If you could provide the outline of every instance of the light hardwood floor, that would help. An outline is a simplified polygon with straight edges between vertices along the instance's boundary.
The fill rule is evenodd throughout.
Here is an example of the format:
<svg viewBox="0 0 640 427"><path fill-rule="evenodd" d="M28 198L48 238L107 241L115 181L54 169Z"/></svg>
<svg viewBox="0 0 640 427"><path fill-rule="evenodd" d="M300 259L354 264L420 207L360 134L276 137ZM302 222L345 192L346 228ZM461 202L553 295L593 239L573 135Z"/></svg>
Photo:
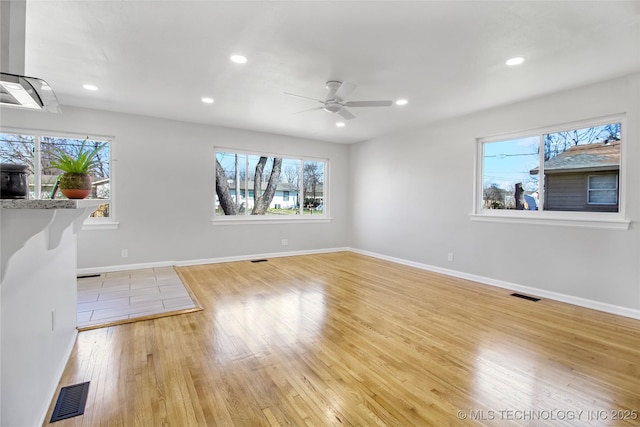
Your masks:
<svg viewBox="0 0 640 427"><path fill-rule="evenodd" d="M546 300L533 302L509 296L509 291L346 252L272 259L263 263L239 262L178 268L204 311L83 332L80 333L60 386L91 381L85 415L52 424L56 427L77 426L176 426L361 425L365 426L526 425L640 425L640 321Z"/></svg>

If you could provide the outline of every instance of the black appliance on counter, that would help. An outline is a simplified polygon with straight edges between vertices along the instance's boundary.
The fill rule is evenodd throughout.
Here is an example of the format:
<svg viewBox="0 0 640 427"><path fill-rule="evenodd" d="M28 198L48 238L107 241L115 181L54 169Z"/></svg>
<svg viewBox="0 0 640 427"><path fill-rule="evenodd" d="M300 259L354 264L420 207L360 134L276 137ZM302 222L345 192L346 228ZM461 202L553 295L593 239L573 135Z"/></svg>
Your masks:
<svg viewBox="0 0 640 427"><path fill-rule="evenodd" d="M16 164L0 163L0 199L27 199L29 190L28 179L28 165Z"/></svg>

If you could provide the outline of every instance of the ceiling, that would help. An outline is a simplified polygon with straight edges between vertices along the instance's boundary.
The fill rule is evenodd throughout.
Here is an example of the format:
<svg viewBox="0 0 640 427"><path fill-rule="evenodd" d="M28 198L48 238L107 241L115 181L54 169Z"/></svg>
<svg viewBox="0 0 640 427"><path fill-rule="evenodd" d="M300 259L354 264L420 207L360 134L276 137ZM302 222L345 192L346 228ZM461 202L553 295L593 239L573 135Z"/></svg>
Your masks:
<svg viewBox="0 0 640 427"><path fill-rule="evenodd" d="M640 2L601 2L391 1L37 1L27 0L25 74L45 79L54 89L62 106L78 106L346 143L351 143L443 119L640 71ZM341 117L321 110L294 114L320 105L316 101L284 95L288 92L325 100L327 80L347 81L358 86L348 100L409 100L406 106L349 109L356 117L340 129L334 125ZM524 64L509 68L504 61L517 55L526 58ZM238 53L249 58L243 66L230 62L229 56ZM92 93L82 88L87 82L100 88ZM203 96L213 97L213 105L200 102Z"/></svg>

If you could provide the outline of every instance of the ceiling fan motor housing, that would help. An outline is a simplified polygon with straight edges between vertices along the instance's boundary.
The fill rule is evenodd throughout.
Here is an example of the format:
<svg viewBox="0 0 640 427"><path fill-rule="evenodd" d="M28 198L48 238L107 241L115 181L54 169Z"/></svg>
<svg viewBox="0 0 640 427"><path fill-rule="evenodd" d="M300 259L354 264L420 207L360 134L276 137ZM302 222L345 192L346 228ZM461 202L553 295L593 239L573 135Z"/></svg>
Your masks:
<svg viewBox="0 0 640 427"><path fill-rule="evenodd" d="M331 113L336 113L340 111L343 107L339 102L334 100L329 100L331 101L326 101L324 105L324 110Z"/></svg>

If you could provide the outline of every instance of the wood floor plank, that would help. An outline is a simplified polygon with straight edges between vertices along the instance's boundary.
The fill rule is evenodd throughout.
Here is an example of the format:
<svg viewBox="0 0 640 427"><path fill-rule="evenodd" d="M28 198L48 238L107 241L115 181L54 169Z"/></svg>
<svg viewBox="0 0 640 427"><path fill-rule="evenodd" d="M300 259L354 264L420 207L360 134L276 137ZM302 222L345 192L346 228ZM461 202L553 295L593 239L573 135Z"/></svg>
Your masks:
<svg viewBox="0 0 640 427"><path fill-rule="evenodd" d="M80 332L60 386L91 380L85 415L55 423L55 427L79 426L332 426L361 425L372 426L541 425L596 426L607 424L640 425L640 321L543 299L533 302L509 296L509 291L347 252L316 255L276 258L260 263L240 262L182 267L177 270L204 311Z"/></svg>

